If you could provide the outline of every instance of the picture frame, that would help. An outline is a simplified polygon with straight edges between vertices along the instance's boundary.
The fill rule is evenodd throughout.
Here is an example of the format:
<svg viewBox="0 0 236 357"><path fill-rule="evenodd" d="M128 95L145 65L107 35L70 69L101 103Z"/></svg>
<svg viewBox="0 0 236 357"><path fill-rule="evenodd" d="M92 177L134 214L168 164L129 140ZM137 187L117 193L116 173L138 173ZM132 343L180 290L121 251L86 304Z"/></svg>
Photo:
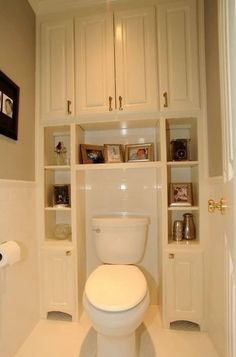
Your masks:
<svg viewBox="0 0 236 357"><path fill-rule="evenodd" d="M192 185L192 183L170 183L169 201L169 205L172 206L192 206L193 204Z"/></svg>
<svg viewBox="0 0 236 357"><path fill-rule="evenodd" d="M19 94L20 90L18 86L9 78L0 70L0 134L4 135L16 141L18 137L18 121L19 99Z"/></svg>
<svg viewBox="0 0 236 357"><path fill-rule="evenodd" d="M81 160L83 164L95 164L104 163L104 146L97 145L81 144L80 146L81 156Z"/></svg>
<svg viewBox="0 0 236 357"><path fill-rule="evenodd" d="M120 163L124 161L123 158L123 148L121 144L104 144L104 154L105 162L108 163Z"/></svg>
<svg viewBox="0 0 236 357"><path fill-rule="evenodd" d="M53 206L56 207L70 207L70 185L68 184L56 184L54 185L53 186Z"/></svg>
<svg viewBox="0 0 236 357"><path fill-rule="evenodd" d="M134 144L126 145L125 148L125 161L128 162L132 162L149 161L153 161L153 143L146 143L142 144Z"/></svg>

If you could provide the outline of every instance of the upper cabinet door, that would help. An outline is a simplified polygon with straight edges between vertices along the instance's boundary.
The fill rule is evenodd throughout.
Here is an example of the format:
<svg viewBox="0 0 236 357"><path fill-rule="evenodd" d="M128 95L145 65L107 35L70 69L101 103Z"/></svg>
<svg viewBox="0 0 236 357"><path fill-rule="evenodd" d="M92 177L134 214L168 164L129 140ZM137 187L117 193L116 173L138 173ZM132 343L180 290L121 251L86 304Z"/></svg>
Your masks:
<svg viewBox="0 0 236 357"><path fill-rule="evenodd" d="M199 83L198 60L198 45L197 26L196 5L195 0L183 0L178 2L164 4L158 5L158 41L159 63L160 93L161 100L160 105L161 110L190 110L199 108Z"/></svg>
<svg viewBox="0 0 236 357"><path fill-rule="evenodd" d="M111 112L115 111L115 95L114 72L114 49L113 26L113 14L104 14L86 17L76 19L75 29L76 43L76 114L85 114Z"/></svg>
<svg viewBox="0 0 236 357"><path fill-rule="evenodd" d="M41 109L41 113L42 119L65 118L74 114L74 56L73 33L73 20L43 23L41 29Z"/></svg>
<svg viewBox="0 0 236 357"><path fill-rule="evenodd" d="M126 11L122 11L115 13L115 52L116 74L116 88L117 110L122 111L146 111L157 110L157 75L155 23L155 12L154 8L141 9Z"/></svg>

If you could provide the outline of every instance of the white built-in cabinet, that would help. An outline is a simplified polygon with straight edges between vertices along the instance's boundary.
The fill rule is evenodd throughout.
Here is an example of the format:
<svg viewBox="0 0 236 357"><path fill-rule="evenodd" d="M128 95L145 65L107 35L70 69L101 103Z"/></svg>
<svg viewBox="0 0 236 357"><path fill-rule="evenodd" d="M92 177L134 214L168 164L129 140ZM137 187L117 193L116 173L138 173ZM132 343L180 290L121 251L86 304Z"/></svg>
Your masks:
<svg viewBox="0 0 236 357"><path fill-rule="evenodd" d="M162 284L163 319L166 326L176 320L189 320L202 325L203 319L204 287L203 270L204 264L201 203L202 159L200 140L203 134L203 114L200 109L199 48L198 16L195 0L156 1L154 6L136 8L132 5L126 9L118 7L105 13L76 13L68 19L42 20L40 27L40 113L39 132L42 157L40 162L42 173L41 187L44 199L41 203L42 214L41 247L42 289L42 315L46 316L49 311L60 311L69 313L75 320L81 312L83 288L86 274L85 250L86 230L86 177L89 172L107 170L107 175L114 170L136 170L137 175L147 168L161 172L157 186L161 191L161 203L157 215L162 266L160 270ZM110 143L109 130L117 131L116 144L134 144L133 130L141 136L146 129L153 131L154 161L130 163L81 164L79 152L80 144L100 144L96 140L103 138L102 144ZM193 213L197 237L192 241L173 241L173 221L182 219L184 213ZM191 206L170 206L170 183L192 183L193 201ZM70 185L71 201L69 207L56 207L53 203L53 186L59 184ZM173 161L171 155L171 141L175 139L186 139L190 142L188 160ZM55 238L55 227L59 224L71 225L72 235L62 242ZM56 162L55 147L60 140L67 147L67 160L62 164ZM126 131L125 138L121 132L121 127ZM148 118L150 111L155 115ZM109 196L109 187L105 193ZM94 135L87 135L92 130Z"/></svg>
<svg viewBox="0 0 236 357"><path fill-rule="evenodd" d="M174 321L183 320L194 322L201 325L203 317L202 315L203 309L203 255L202 251L198 249L192 250L184 249L183 247L177 250L175 249L168 248L164 254L165 274L165 279L164 283L166 291L165 290L166 304L166 310L165 314L167 318L167 322L170 323Z"/></svg>
<svg viewBox="0 0 236 357"><path fill-rule="evenodd" d="M196 109L200 108L199 77L199 57L198 44L196 0L181 0L174 2L164 2L158 6L158 15L157 19L158 27L158 53L160 98L160 105L161 111L174 111Z"/></svg>
<svg viewBox="0 0 236 357"><path fill-rule="evenodd" d="M134 113L140 116L140 113L153 114L163 112L183 112L196 110L200 108L198 31L196 0L181 0L172 2L162 3L152 7L124 10L86 15L75 16L65 20L49 21L42 22L40 31L41 39L40 72L41 117L43 120L76 117L86 118L86 116L103 114L111 118Z"/></svg>
<svg viewBox="0 0 236 357"><path fill-rule="evenodd" d="M116 111L121 112L125 112L152 111L157 110L157 86L156 53L155 18L154 7L149 8L121 11L86 17L81 17L76 19L75 31L76 55L76 91L78 100L76 104L76 114L82 114L112 112Z"/></svg>
<svg viewBox="0 0 236 357"><path fill-rule="evenodd" d="M40 46L41 50L40 61L40 71L41 75L40 82L40 87L41 109L40 116L45 119L53 119L66 118L74 114L74 32L73 19L68 20L52 21L41 24L41 41Z"/></svg>
<svg viewBox="0 0 236 357"><path fill-rule="evenodd" d="M43 293L41 310L44 317L47 317L47 313L53 311L58 311L72 315L74 314L75 306L75 292L74 275L75 275L73 251L72 247L62 246L57 247L48 245L50 246L44 248L41 255L42 275L42 291Z"/></svg>

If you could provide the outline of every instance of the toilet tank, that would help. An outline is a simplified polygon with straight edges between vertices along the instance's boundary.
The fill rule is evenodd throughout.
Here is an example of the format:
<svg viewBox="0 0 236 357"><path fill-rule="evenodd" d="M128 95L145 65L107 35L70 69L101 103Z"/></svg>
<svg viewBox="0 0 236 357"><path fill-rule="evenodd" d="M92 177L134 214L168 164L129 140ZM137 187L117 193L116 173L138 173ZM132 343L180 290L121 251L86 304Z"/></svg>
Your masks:
<svg viewBox="0 0 236 357"><path fill-rule="evenodd" d="M136 264L141 260L144 254L147 236L147 230L149 222L148 217L134 216L100 216L92 218L92 226L94 237L97 254L99 258L103 263L112 264Z"/></svg>

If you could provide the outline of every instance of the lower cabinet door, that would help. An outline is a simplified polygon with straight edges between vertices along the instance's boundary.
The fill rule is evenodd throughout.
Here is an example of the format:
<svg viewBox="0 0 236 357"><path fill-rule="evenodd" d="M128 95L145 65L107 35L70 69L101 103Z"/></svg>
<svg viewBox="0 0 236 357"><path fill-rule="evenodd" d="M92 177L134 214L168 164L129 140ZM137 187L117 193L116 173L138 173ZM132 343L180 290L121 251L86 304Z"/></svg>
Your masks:
<svg viewBox="0 0 236 357"><path fill-rule="evenodd" d="M42 313L46 316L48 312L53 311L58 311L66 313L73 315L74 311L75 292L74 273L73 253L72 249L62 249L58 250L54 249L44 249L42 256Z"/></svg>
<svg viewBox="0 0 236 357"><path fill-rule="evenodd" d="M194 322L200 325L202 321L203 299L203 255L202 251L194 251L188 252L174 251L170 250L166 252L165 259L166 263L165 276L166 321L169 323L173 321L184 320Z"/></svg>

